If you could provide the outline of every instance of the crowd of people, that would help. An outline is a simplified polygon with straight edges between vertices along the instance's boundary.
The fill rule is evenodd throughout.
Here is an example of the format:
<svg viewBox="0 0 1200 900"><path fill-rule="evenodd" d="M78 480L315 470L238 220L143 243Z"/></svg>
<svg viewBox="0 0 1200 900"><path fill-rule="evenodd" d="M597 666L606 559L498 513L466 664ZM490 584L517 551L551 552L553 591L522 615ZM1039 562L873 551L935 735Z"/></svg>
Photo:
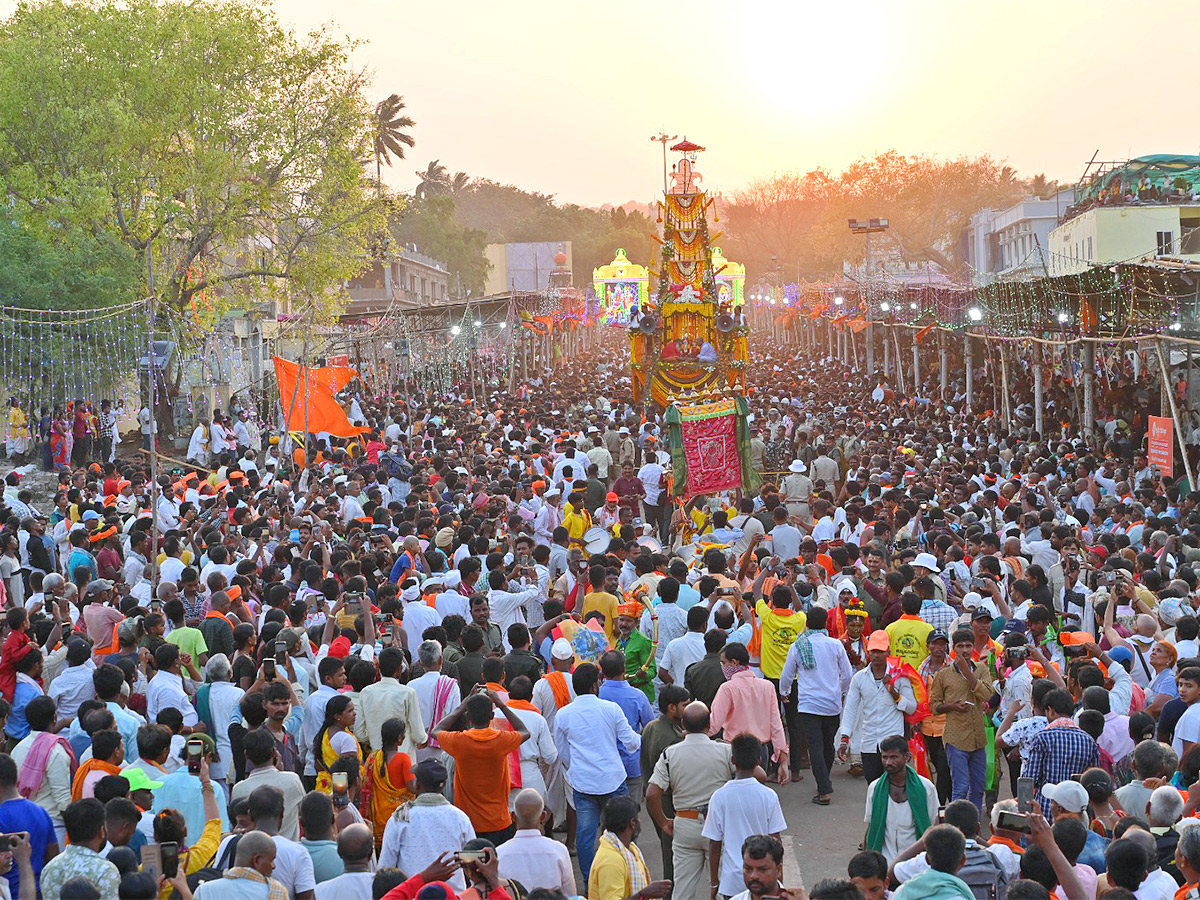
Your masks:
<svg viewBox="0 0 1200 900"><path fill-rule="evenodd" d="M491 397L428 394L415 382L345 397L364 434L342 439L254 427L250 409L198 421L182 466L150 483L148 452L112 446L55 454L58 487L42 494L9 472L0 517L0 714L8 750L0 759L0 898L496 898L883 898L1200 898L1200 628L1200 494L1148 465L1142 433L1156 387L1109 372L1094 435L1071 421L1070 384L1047 377L1047 436L1027 421L1030 369L1012 376L1018 420L1007 427L991 410L929 380L907 392L788 347L758 344L751 355L753 492L675 498L661 412L634 404L622 355L604 343L586 359ZM834 800L838 765L866 788L861 844L844 848L845 876L798 887L805 859L785 858L785 831L800 839L863 807ZM811 787L812 815L788 823L780 798ZM641 847L659 843L653 870Z"/></svg>

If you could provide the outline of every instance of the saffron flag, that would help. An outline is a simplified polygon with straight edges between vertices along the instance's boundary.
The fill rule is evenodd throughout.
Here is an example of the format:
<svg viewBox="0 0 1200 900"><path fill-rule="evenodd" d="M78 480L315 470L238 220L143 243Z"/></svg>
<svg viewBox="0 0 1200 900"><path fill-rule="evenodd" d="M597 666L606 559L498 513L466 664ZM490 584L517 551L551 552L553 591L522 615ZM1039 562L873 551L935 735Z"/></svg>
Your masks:
<svg viewBox="0 0 1200 900"><path fill-rule="evenodd" d="M914 336L914 342L919 343L934 329L935 324L931 323L918 331Z"/></svg>
<svg viewBox="0 0 1200 900"><path fill-rule="evenodd" d="M886 666L885 677L890 684L899 679L906 679L910 682L917 705L916 711L905 715L906 724L914 725L931 715L927 689L921 677L909 663L897 657L888 657Z"/></svg>
<svg viewBox="0 0 1200 900"><path fill-rule="evenodd" d="M301 365L275 356L274 361L281 402L285 417L285 426L287 431L302 431L307 426L310 433L324 432L336 437L351 437L370 430L352 425L333 395L358 376L357 371L347 366L304 367L304 377L301 381Z"/></svg>

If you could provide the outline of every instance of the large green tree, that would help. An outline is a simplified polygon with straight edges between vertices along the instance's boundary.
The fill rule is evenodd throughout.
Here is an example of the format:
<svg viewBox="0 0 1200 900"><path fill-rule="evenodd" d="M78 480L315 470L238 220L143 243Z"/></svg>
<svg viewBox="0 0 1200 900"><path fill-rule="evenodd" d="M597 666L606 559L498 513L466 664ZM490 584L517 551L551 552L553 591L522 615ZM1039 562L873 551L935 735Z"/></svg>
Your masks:
<svg viewBox="0 0 1200 900"><path fill-rule="evenodd" d="M366 77L349 64L350 45L318 32L300 38L281 27L263 3L245 0L44 0L25 4L0 25L0 182L12 221L47 246L61 245L60 234L90 234L102 252L117 247L139 262L128 274L137 283L111 286L113 299L148 291L147 262L152 261L156 293L166 307L184 311L201 291L214 304L240 305L298 289L330 307L341 282L364 264L369 236L383 226L382 208L366 169L374 160L374 107L365 99Z"/></svg>

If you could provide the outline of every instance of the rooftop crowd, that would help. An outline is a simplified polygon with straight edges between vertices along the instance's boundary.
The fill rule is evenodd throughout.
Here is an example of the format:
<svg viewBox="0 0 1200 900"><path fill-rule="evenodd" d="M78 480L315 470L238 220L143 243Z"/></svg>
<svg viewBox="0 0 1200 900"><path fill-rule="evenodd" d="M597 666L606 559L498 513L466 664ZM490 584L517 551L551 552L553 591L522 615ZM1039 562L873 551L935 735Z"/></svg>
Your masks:
<svg viewBox="0 0 1200 900"><path fill-rule="evenodd" d="M41 497L10 472L0 513L0 710L7 750L0 763L0 898L495 898L883 898L1200 898L1200 630L1197 619L1200 495L1148 465L1143 432L1158 386L1117 371L1104 380L1094 438L1071 416L1071 384L1047 377L1046 436L1031 431L1029 364L1013 378L1014 424L963 397L961 370L944 395L932 380L905 394L835 362L760 343L752 350L752 461L761 485L755 493L673 498L662 417L633 404L621 354L607 348L487 399L425 393L415 382L344 397L362 436L299 443L240 408L198 422L181 468L162 475L152 503L148 452L114 447L114 422L65 448L62 427L51 458L59 486ZM844 848L845 875L801 889L794 844L859 804L836 803L833 770L843 765L865 785L861 844ZM811 790L811 815L788 823L779 797ZM662 866L647 866L645 842L658 842ZM42 453L24 434L8 451Z"/></svg>

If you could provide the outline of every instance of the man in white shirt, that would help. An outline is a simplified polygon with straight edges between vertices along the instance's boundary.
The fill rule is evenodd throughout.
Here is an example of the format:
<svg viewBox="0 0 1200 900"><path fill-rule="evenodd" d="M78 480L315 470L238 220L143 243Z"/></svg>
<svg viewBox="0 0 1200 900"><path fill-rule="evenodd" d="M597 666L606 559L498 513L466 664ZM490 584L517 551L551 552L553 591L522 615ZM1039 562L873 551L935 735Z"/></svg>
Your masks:
<svg viewBox="0 0 1200 900"><path fill-rule="evenodd" d="M774 555L785 561L799 557L800 551L800 546L804 536L800 529L787 522L788 515L786 510L781 506L776 508L772 514L774 525L769 534L766 541Z"/></svg>
<svg viewBox="0 0 1200 900"><path fill-rule="evenodd" d="M234 785L231 792L231 801L247 797L257 788L266 785L279 789L284 799L284 814L281 835L289 840L300 841L299 816L300 804L306 794L299 776L295 772L283 771L276 767L276 741L271 732L265 728L256 728L247 732L244 737L244 749L249 770L245 778Z"/></svg>
<svg viewBox="0 0 1200 900"><path fill-rule="evenodd" d="M55 701L60 718L75 718L80 703L96 697L93 681L95 665L91 658L90 648L83 640L73 639L67 643L67 668L51 681L47 690L48 696Z"/></svg>
<svg viewBox="0 0 1200 900"><path fill-rule="evenodd" d="M506 573L502 570L498 569L488 573L488 584L490 589L487 593L491 619L500 629L506 652L511 650L507 637L508 627L516 623L526 624L524 610L527 604L536 603L541 597L540 587L534 586L518 591L509 591Z"/></svg>
<svg viewBox="0 0 1200 900"><path fill-rule="evenodd" d="M515 836L497 848L500 878L517 880L530 891L540 888L560 892L567 896L575 896L576 886L570 854L565 845L542 834L541 829L546 817L545 807L541 795L535 790L526 788L518 793L512 806L517 829Z"/></svg>
<svg viewBox="0 0 1200 900"><path fill-rule="evenodd" d="M71 804L73 765L71 752L60 740L52 748L44 765L38 775L40 783L28 798L48 813L54 826L60 848L65 845L65 827L62 816L64 810ZM47 697L34 697L26 707L26 717L31 730L29 734L13 748L12 755L19 774L34 743L45 733L50 733L57 718L54 703Z"/></svg>
<svg viewBox="0 0 1200 900"><path fill-rule="evenodd" d="M395 867L405 873L422 871L442 854L456 852L476 836L469 818L464 812L451 804L442 793L448 776L445 765L437 759L427 759L417 764L413 771L418 796L412 802L403 804L396 810L386 824L377 867ZM456 891L466 890L462 871L457 869L447 881Z"/></svg>
<svg viewBox="0 0 1200 900"><path fill-rule="evenodd" d="M644 521L655 528L656 532L664 534L669 526L669 505L662 503L665 480L665 468L651 457L636 473L645 490L643 501ZM655 445L650 442L647 446L647 454L652 455ZM655 439L651 436L646 439L651 442Z"/></svg>
<svg viewBox="0 0 1200 900"><path fill-rule="evenodd" d="M197 724L198 718L193 702L184 689L182 675L182 666L179 647L168 642L155 650L155 662L159 670L149 682L146 695L148 721L155 722L161 709L178 708L183 714L183 722L185 726L193 726Z"/></svg>
<svg viewBox="0 0 1200 900"><path fill-rule="evenodd" d="M416 758L417 746L426 742L427 736L416 691L411 687L398 681L397 676L403 666L404 660L402 651L395 647L386 647L379 653L378 664L380 678L378 682L366 686L355 700L358 715L353 727L355 735L367 749L382 749L381 731L384 722L392 718L400 718L405 724L405 736L399 749L412 759Z"/></svg>
<svg viewBox="0 0 1200 900"><path fill-rule="evenodd" d="M567 781L572 789L576 814L576 845L581 872L586 880L590 873L604 805L612 796L627 794L625 767L619 751L622 747L628 754L640 749L640 736L631 728L623 711L616 703L600 699L598 693L600 671L594 664L585 663L578 666L570 677L577 697L558 711L554 724L554 739L565 768Z"/></svg>
<svg viewBox="0 0 1200 900"><path fill-rule="evenodd" d="M344 864L344 874L318 884L315 893L315 900L372 900L374 875L373 867L374 843L371 829L363 823L354 823L341 830L337 839L338 854Z"/></svg>
<svg viewBox="0 0 1200 900"><path fill-rule="evenodd" d="M746 839L753 835L769 835L775 838L787 827L778 796L774 791L757 781L754 774L761 760L762 746L759 740L749 733L734 737L730 746L736 777L714 792L710 800L701 835L710 841L709 870L716 876L709 881L718 884L717 893L729 897L748 894L743 878L742 847Z"/></svg>
<svg viewBox="0 0 1200 900"><path fill-rule="evenodd" d="M551 488L542 495L543 504L535 516L534 525L535 540L538 544L550 546L555 528L562 524L562 512L559 505L561 496L561 492L556 488Z"/></svg>
<svg viewBox="0 0 1200 900"><path fill-rule="evenodd" d="M671 640L658 663L658 678L661 683L683 685L687 667L705 657L704 633L707 628L709 612L706 606L694 606L686 612L688 631L680 637Z"/></svg>
<svg viewBox="0 0 1200 900"><path fill-rule="evenodd" d="M311 777L316 777L315 755L312 751L315 738L324 723L325 709L329 701L345 686L346 678L344 662L339 658L327 656L318 662L317 673L320 684L317 690L306 699L298 744L301 756L305 761L304 775Z"/></svg>
<svg viewBox="0 0 1200 900"><path fill-rule="evenodd" d="M276 846L276 862L272 877L287 889L291 898L313 893L316 887L312 859L304 846L283 836L281 832L285 808L283 792L279 788L264 784L252 791L248 797L249 815L255 829L270 835ZM223 839L214 858L221 860L226 845L233 835L229 835Z"/></svg>
<svg viewBox="0 0 1200 900"><path fill-rule="evenodd" d="M435 641L423 641L417 648L417 660L424 672L421 676L407 683L416 693L422 722L434 725L449 712L457 708L461 701L461 690L458 680L441 674L443 658L441 645ZM443 759L443 753L430 735L430 746L417 751L416 760L421 761L434 758Z"/></svg>
<svg viewBox="0 0 1200 900"><path fill-rule="evenodd" d="M829 637L825 630L827 611L814 605L809 611L805 630L789 648L780 676L779 692L784 698L790 695L794 679L796 683L796 706L801 728L807 740L817 791L814 803L828 806L833 788L830 773L834 757L834 739L838 729L843 697L848 689L853 673L845 647L840 640Z"/></svg>

